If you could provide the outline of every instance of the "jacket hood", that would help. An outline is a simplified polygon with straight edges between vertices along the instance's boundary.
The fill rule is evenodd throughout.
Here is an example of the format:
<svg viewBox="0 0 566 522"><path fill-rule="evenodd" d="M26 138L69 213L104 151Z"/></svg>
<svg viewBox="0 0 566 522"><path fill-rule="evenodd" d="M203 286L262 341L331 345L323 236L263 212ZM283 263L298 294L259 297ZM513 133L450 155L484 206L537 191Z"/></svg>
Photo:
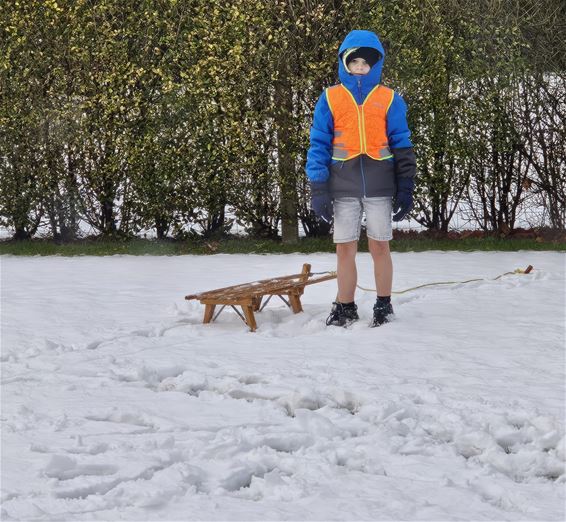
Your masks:
<svg viewBox="0 0 566 522"><path fill-rule="evenodd" d="M363 30L352 30L345 38L340 46L338 54L338 68L340 81L355 95L359 84L362 91L362 100L357 100L361 103L365 97L374 87L380 83L383 63L385 54L384 49L377 35L371 31ZM372 67L367 75L361 76L355 76L348 72L345 67L342 58L343 52L352 47L369 47L375 49L380 53L381 57L376 64Z"/></svg>

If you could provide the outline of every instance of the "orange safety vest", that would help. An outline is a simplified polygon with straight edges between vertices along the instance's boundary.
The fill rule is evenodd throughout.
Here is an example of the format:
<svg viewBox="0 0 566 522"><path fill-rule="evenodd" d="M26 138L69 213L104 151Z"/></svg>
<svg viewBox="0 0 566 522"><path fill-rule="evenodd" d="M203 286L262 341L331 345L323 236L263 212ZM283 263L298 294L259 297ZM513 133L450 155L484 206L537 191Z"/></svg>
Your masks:
<svg viewBox="0 0 566 522"><path fill-rule="evenodd" d="M346 161L364 153L375 160L383 160L393 157L390 150L387 136L386 123L387 112L393 100L394 91L381 85L376 86L368 95L362 105L358 105L352 93L344 85L340 84L326 89L326 96L334 121L333 160Z"/></svg>

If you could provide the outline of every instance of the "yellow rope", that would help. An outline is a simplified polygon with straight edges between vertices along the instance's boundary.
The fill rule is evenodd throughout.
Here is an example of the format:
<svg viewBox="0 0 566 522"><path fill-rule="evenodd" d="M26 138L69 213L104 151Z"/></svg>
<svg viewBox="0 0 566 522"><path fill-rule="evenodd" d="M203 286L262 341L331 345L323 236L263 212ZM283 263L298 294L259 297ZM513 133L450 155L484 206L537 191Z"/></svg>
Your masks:
<svg viewBox="0 0 566 522"><path fill-rule="evenodd" d="M401 294L409 292L420 288L439 285L460 284L464 284L472 282L481 281L487 281L489 280L494 281L499 279L504 276L508 275L519 274L528 274L533 268L530 264L526 269L522 269L518 268L511 272L506 272L497 276L494 278L478 278L462 281L445 281L429 283L420 285L413 287L400 291L393 291L392 294ZM361 290L371 292L376 292L376 289L368 288L363 287L359 285L355 286ZM326 272L332 275L336 275L338 273L335 271L330 271Z"/></svg>

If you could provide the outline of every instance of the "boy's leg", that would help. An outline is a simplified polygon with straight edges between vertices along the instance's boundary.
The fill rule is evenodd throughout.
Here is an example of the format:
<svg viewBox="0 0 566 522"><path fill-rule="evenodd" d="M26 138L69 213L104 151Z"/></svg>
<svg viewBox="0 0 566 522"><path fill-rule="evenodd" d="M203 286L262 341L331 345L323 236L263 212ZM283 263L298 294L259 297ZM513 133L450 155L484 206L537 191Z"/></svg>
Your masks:
<svg viewBox="0 0 566 522"><path fill-rule="evenodd" d="M368 245L374 264L374 272L378 296L391 296L393 268L389 246L389 242L392 238L392 224L391 220L392 198L387 197L364 198L364 204L367 220Z"/></svg>
<svg viewBox="0 0 566 522"><path fill-rule="evenodd" d="M390 296L392 289L393 268L389 245L389 241L379 241L369 238L368 237L369 249L372 256L374 267L374 273L377 291L377 296Z"/></svg>
<svg viewBox="0 0 566 522"><path fill-rule="evenodd" d="M364 199L364 206L366 211L369 249L371 253L374 265L374 271L377 293L377 298L373 308L373 320L371 326L376 327L388 322L393 310L390 298L391 296L393 268L389 246L389 242L392 238L392 225L391 220L392 198L388 197L377 197Z"/></svg>
<svg viewBox="0 0 566 522"><path fill-rule="evenodd" d="M357 281L357 271L355 259L357 251L359 237L363 210L360 198L345 197L334 199L334 242L336 243L337 263L337 273L338 291L337 302L342 303L350 303L354 301L355 290Z"/></svg>
<svg viewBox="0 0 566 522"><path fill-rule="evenodd" d="M354 301L355 292L357 281L357 271L355 259L358 245L358 241L352 241L345 243L336 243L337 261L337 272L338 294L337 300L341 303L349 303Z"/></svg>

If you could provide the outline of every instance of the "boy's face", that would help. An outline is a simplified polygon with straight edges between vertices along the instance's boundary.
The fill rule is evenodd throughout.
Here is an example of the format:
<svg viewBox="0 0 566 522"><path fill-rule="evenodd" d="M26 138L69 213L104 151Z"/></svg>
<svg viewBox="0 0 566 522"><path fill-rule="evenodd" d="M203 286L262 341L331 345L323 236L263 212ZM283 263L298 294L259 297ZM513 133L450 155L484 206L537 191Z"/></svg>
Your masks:
<svg viewBox="0 0 566 522"><path fill-rule="evenodd" d="M348 67L349 72L354 75L364 75L368 74L371 68L364 58L355 58L349 62Z"/></svg>

